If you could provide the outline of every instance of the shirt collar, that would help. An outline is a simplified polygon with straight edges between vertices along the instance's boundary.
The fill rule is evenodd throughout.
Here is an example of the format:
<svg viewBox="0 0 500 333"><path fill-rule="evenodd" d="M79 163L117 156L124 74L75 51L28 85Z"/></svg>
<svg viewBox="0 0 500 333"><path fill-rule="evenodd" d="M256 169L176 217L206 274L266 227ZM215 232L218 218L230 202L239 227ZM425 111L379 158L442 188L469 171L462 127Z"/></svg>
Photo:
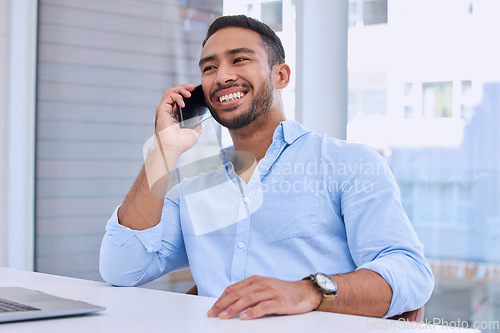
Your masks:
<svg viewBox="0 0 500 333"><path fill-rule="evenodd" d="M281 139L287 143L287 144L291 144L299 138L310 131L310 130L306 128L298 122L291 120L287 120L280 123L276 129L273 136L273 140L277 139Z"/></svg>
<svg viewBox="0 0 500 333"><path fill-rule="evenodd" d="M235 161L236 157L236 155L235 150L233 145L223 148L221 148L219 153L219 157L225 166L226 165L229 163L233 163Z"/></svg>
<svg viewBox="0 0 500 333"><path fill-rule="evenodd" d="M310 132L310 130L306 128L298 122L291 120L285 120L278 125L273 134L273 142L279 141L283 141L289 145L305 134ZM220 149L219 157L225 165L229 162L234 162L236 155L233 145Z"/></svg>

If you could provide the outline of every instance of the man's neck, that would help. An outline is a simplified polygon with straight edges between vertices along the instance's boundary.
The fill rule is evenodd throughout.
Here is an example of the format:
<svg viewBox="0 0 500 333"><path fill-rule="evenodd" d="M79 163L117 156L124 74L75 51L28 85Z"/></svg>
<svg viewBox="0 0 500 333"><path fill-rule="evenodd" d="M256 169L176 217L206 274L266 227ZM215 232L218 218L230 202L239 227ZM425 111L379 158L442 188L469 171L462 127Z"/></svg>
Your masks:
<svg viewBox="0 0 500 333"><path fill-rule="evenodd" d="M231 136L235 150L247 152L253 155L258 163L265 155L267 150L272 143L274 131L280 123L286 119L282 113L274 113L265 119L259 120L244 128L230 131Z"/></svg>

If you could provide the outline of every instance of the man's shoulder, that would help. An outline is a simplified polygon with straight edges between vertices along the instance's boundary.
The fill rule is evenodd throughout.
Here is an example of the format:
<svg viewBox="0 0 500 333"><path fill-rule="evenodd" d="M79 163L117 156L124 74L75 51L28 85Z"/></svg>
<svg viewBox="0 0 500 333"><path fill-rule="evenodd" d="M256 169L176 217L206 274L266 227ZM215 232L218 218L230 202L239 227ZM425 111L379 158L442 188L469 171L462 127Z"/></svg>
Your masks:
<svg viewBox="0 0 500 333"><path fill-rule="evenodd" d="M304 146L315 147L324 154L337 157L343 159L357 159L365 157L379 159L377 158L382 157L381 153L377 151L373 148L365 144L352 142L342 139L331 137L324 133L308 130L296 141Z"/></svg>

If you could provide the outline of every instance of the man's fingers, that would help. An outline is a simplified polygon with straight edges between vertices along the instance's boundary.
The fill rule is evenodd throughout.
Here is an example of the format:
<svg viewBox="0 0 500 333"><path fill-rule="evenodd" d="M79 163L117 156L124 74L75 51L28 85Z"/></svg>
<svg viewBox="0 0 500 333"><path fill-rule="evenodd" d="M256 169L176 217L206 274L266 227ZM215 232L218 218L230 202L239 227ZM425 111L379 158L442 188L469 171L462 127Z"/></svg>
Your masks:
<svg viewBox="0 0 500 333"><path fill-rule="evenodd" d="M167 110L173 110L174 106L174 104L178 104L179 106L184 107L185 106L183 97L180 93L172 92L166 92L160 104L160 109L161 111L162 107L167 107Z"/></svg>
<svg viewBox="0 0 500 333"><path fill-rule="evenodd" d="M250 293L246 294L240 298L230 306L221 312L219 316L222 319L227 319L231 318L247 309L257 305L262 302L269 300L271 296L269 292L262 292L258 293Z"/></svg>
<svg viewBox="0 0 500 333"><path fill-rule="evenodd" d="M184 84L174 88L165 90L160 105L165 104L170 105L173 109L173 104L176 103L182 107L185 107L184 98L188 98L191 96L191 92L196 86Z"/></svg>
<svg viewBox="0 0 500 333"><path fill-rule="evenodd" d="M185 97L190 97L191 95L191 91L194 90L195 86L190 84L184 84L180 86L179 87L179 93L183 95Z"/></svg>
<svg viewBox="0 0 500 333"><path fill-rule="evenodd" d="M208 312L207 315L210 317L216 317L218 316L236 301L241 296L235 291L233 291L235 286L236 285L232 285L227 288L226 289L221 296L215 303L212 307Z"/></svg>
<svg viewBox="0 0 500 333"><path fill-rule="evenodd" d="M185 107L184 98L188 98L191 96L191 92L196 86L184 84L177 87L165 90L163 94L162 99L159 105L156 110L156 119L155 126L158 132L168 127L174 123L173 118L175 118L175 105L177 104L181 107Z"/></svg>
<svg viewBox="0 0 500 333"><path fill-rule="evenodd" d="M185 98L189 98L191 95L191 91L195 88L194 85L182 85L177 88L179 88L177 94L173 95L174 101L181 107L185 107L184 97Z"/></svg>
<svg viewBox="0 0 500 333"><path fill-rule="evenodd" d="M276 296L272 283L273 279L260 276L253 276L226 288L226 289L222 295L216 302L212 308L207 314L210 317L220 316L222 318L230 318L250 307L254 306L260 302L268 300Z"/></svg>
<svg viewBox="0 0 500 333"><path fill-rule="evenodd" d="M273 299L274 300L268 300L261 302L255 306L250 308L245 312L240 315L240 319L246 320L259 318L266 315L279 314L282 309L280 309L280 303Z"/></svg>
<svg viewBox="0 0 500 333"><path fill-rule="evenodd" d="M248 293L253 293L259 290L255 289L254 278L250 277L234 284L226 288L223 293L213 306L208 312L207 315L210 317L215 317L217 316L244 295Z"/></svg>

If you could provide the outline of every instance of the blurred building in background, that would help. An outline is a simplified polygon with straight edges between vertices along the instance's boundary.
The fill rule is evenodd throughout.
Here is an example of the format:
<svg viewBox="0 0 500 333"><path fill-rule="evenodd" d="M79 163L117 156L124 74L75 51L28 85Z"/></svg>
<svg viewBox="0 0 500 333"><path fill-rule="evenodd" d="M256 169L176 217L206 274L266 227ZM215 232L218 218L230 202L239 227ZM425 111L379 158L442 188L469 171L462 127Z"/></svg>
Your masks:
<svg viewBox="0 0 500 333"><path fill-rule="evenodd" d="M500 143L499 129L500 123L500 72L497 65L500 49L487 37L500 26L495 14L500 11L500 4L496 1L447 0L433 1L404 0L400 1L351 1L351 26L349 33L349 111L348 140L366 143L378 149L387 159L400 185L404 206L425 247L428 258L469 261L500 264L500 211L496 201L499 195ZM367 15L366 10L377 9L371 15ZM372 15L379 15L379 19L374 19Z"/></svg>
<svg viewBox="0 0 500 333"><path fill-rule="evenodd" d="M422 242L436 278L436 288L426 308L426 318L463 319L470 323L497 319L500 313L500 209L498 203L500 188L500 69L497 64L500 54L500 49L489 37L500 28L498 17L500 2L492 0L350 0L349 55L349 102L347 140L368 144L385 156L400 186L403 204ZM484 332L496 331L485 327Z"/></svg>

